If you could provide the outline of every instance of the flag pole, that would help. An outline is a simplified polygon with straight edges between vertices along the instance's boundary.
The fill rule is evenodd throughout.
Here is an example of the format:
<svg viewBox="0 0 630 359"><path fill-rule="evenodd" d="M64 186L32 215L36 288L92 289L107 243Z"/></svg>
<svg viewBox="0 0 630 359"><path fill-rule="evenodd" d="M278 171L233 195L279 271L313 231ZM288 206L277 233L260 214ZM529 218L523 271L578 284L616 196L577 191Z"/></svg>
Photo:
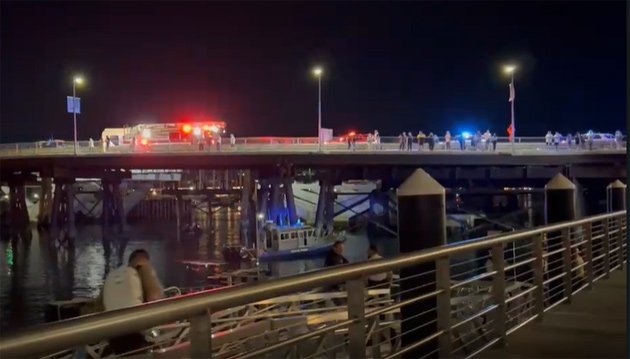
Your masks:
<svg viewBox="0 0 630 359"><path fill-rule="evenodd" d="M513 156L515 153L515 142L516 132L515 125L514 106L515 98L514 77L514 73L512 70L511 77L511 81L510 85L511 89L510 93L511 99L511 117L512 139L512 143L511 150Z"/></svg>

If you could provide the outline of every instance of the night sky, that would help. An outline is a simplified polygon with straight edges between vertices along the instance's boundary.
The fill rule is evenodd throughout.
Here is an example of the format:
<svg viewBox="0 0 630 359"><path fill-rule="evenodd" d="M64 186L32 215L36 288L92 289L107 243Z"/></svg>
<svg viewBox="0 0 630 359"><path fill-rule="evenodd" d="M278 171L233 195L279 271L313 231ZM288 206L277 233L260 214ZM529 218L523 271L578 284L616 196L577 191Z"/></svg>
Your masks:
<svg viewBox="0 0 630 359"><path fill-rule="evenodd" d="M526 2L314 3L183 3L179 2L27 3L1 2L1 102L0 141L9 142L72 137L72 116L66 113L66 97L72 92L72 73L83 73L88 84L79 90L83 113L79 118L79 138L100 138L102 128L149 122L174 122L199 115L227 121L229 131L237 136L317 136L317 83L309 71L318 63L326 69L323 81L323 127L333 128L335 132L379 130L382 135L395 135L401 131L492 130L504 137L509 123L508 79L501 71L501 64L512 61L520 66L516 76L516 119L518 135L543 135L546 130L570 131L626 129L626 2Z"/></svg>

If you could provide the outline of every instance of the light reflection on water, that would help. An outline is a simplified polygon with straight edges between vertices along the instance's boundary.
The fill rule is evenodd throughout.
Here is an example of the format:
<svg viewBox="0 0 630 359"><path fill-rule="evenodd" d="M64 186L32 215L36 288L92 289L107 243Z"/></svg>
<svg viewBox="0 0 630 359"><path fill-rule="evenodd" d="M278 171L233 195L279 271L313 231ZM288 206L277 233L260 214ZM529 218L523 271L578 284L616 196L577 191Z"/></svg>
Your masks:
<svg viewBox="0 0 630 359"><path fill-rule="evenodd" d="M222 245L227 244L236 244L240 242L240 228L238 212L226 209L218 212L213 216L212 227L205 217L196 217L197 223L204 228L213 227L215 230L208 230L197 240L182 237L178 244L175 223L161 222L128 225L123 236L111 234L104 237L100 225L85 225L77 228L78 236L73 247L58 246L49 240L46 233L33 230L33 240L16 242L0 241L0 321L0 332L44 322L44 306L50 301L71 299L75 297L93 297L97 296L106 274L111 269L123 264L134 249L144 248L149 252L157 273L166 286L189 286L195 284L179 262L183 260L222 260ZM273 263L269 269L275 275L286 276L321 267L323 259ZM351 262L365 260L368 242L363 235L348 235L345 247L346 255ZM392 255L396 249L387 243L396 242L390 239L380 245L385 255Z"/></svg>

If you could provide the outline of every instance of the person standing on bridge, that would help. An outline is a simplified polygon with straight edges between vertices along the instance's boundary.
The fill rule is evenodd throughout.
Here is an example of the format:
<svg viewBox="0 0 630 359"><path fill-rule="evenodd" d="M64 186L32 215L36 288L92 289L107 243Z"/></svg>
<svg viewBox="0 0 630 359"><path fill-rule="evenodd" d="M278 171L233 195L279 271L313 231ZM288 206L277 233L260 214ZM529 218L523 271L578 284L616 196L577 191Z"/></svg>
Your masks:
<svg viewBox="0 0 630 359"><path fill-rule="evenodd" d="M622 148L623 136L621 132L622 131L617 130L615 133L615 147L616 149L620 149Z"/></svg>
<svg viewBox="0 0 630 359"><path fill-rule="evenodd" d="M572 135L571 133L568 133L566 137L566 142L568 150L571 150L572 148L572 144L573 140Z"/></svg>
<svg viewBox="0 0 630 359"><path fill-rule="evenodd" d="M424 146L424 145L426 138L425 134L421 131L420 130L417 136L418 144L419 146L419 150L423 150Z"/></svg>
<svg viewBox="0 0 630 359"><path fill-rule="evenodd" d="M413 136L411 132L408 132L407 135L407 149L408 151L412 151L413 145Z"/></svg>
<svg viewBox="0 0 630 359"><path fill-rule="evenodd" d="M233 149L234 148L236 143L236 139L234 135L232 134L230 134L230 145Z"/></svg>
<svg viewBox="0 0 630 359"><path fill-rule="evenodd" d="M400 151L404 151L406 144L406 135L403 131L399 136L398 138L399 140L399 149Z"/></svg>
<svg viewBox="0 0 630 359"><path fill-rule="evenodd" d="M218 134L215 136L216 150L220 152L221 151L221 147L222 139L220 134Z"/></svg>
<svg viewBox="0 0 630 359"><path fill-rule="evenodd" d="M492 150L495 151L496 151L497 144L498 138L496 133L493 133L490 139L490 140L492 143Z"/></svg>
<svg viewBox="0 0 630 359"><path fill-rule="evenodd" d="M545 142L547 147L551 147L552 145L553 140L553 136L551 132L552 131L548 131L546 135L545 136Z"/></svg>
<svg viewBox="0 0 630 359"><path fill-rule="evenodd" d="M376 149L380 150L382 149L380 140L381 142L380 136L378 130L375 130L374 133L374 142L376 146Z"/></svg>
<svg viewBox="0 0 630 359"><path fill-rule="evenodd" d="M556 151L558 151L559 146L562 137L560 133L556 131L556 132L553 137L553 141L554 145Z"/></svg>
<svg viewBox="0 0 630 359"><path fill-rule="evenodd" d="M428 143L429 150L432 151L434 150L435 144L435 138L433 133L431 132L430 132L426 139Z"/></svg>
<svg viewBox="0 0 630 359"><path fill-rule="evenodd" d="M94 141L90 136L89 141L89 149L92 151L94 148Z"/></svg>
<svg viewBox="0 0 630 359"><path fill-rule="evenodd" d="M447 130L444 137L445 144L445 148L446 150L450 150L451 148L451 136L450 131Z"/></svg>

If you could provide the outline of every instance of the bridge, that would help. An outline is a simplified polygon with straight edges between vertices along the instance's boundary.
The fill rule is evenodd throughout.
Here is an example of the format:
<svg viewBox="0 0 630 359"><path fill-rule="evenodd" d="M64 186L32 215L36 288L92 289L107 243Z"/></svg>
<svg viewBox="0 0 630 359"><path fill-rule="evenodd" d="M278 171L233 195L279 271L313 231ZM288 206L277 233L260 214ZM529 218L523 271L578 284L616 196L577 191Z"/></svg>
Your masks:
<svg viewBox="0 0 630 359"><path fill-rule="evenodd" d="M626 302L610 296L626 292L625 281L620 279L627 259L627 223L625 210L552 224L533 229L406 253L396 257L347 265L259 283L200 292L125 309L107 312L36 327L0 337L0 357L70 358L77 350L94 359L107 356L107 338L150 330L148 353L138 357L157 358L279 358L348 358L489 357L548 356L549 351L560 357L574 357L580 345L571 339L597 344L588 351L598 357L623 357L627 349L608 331L600 329L589 333L569 328L579 325L561 313L591 314L594 307L607 308L620 318ZM366 276L390 271L401 274L383 289L368 287L365 281ZM554 344L552 348L541 348L536 330L545 330L546 341ZM609 324L604 317L593 320L604 328ZM326 288L341 285L342 292L330 292ZM508 256L514 247L519 255ZM617 289L611 292L610 280ZM567 329L557 329L560 322ZM527 348L516 353L515 348Z"/></svg>

